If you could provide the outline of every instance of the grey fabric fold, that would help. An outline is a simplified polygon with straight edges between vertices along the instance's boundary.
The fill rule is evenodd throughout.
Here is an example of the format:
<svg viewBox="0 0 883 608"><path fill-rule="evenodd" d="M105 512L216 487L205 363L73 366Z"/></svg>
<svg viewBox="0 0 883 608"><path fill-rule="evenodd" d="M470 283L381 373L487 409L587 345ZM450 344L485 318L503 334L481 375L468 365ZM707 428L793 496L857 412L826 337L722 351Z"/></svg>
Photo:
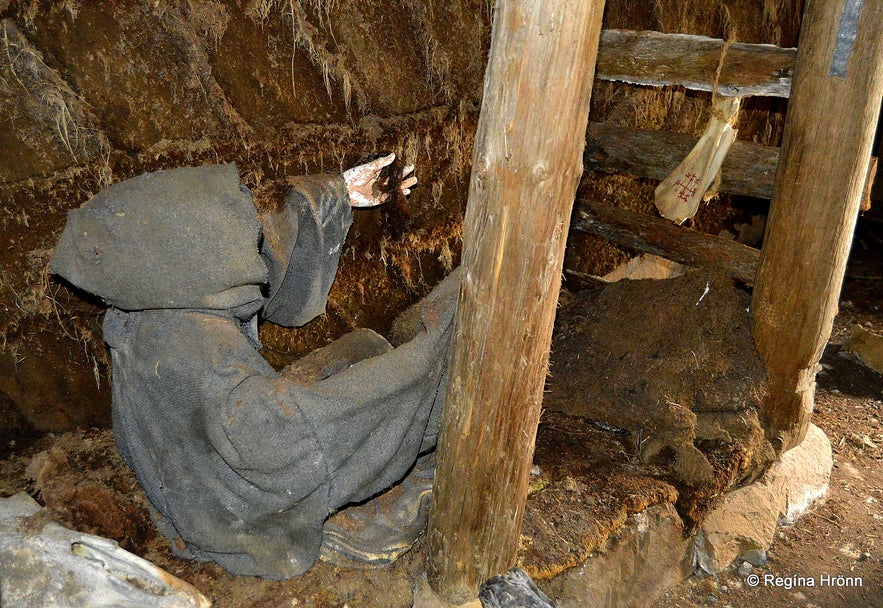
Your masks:
<svg viewBox="0 0 883 608"><path fill-rule="evenodd" d="M327 298L336 273L344 239L352 222L352 212L345 183L341 176L304 176L296 179L286 197L285 204L279 212L262 214L261 219L264 229L261 251L269 267L269 295L262 313L264 319L283 326L300 326L324 312Z"/></svg>
<svg viewBox="0 0 883 608"><path fill-rule="evenodd" d="M149 174L116 184L70 215L52 261L52 270L113 306L105 316L104 336L111 353L114 432L118 450L137 475L150 500L155 521L180 556L214 561L234 573L283 579L307 571L319 554L324 520L347 503L364 501L403 478L421 453L435 445L446 377L447 356L459 283L456 273L442 282L410 317L408 340L393 350L356 363L329 367L332 374L308 386L276 373L257 351L256 314L282 325L301 325L323 312L352 216L345 184L340 175L296 179L280 211L258 215L248 191L240 186L234 165L177 169Z"/></svg>
<svg viewBox="0 0 883 608"><path fill-rule="evenodd" d="M403 478L421 451L434 445L445 385L448 348L456 299L449 295L431 300L422 311L420 329L414 339L390 352L361 362L310 386L302 386L276 374L248 342L235 318L201 311L109 311L105 320L105 340L110 344L114 374L114 430L120 452L132 468L164 522L165 531L179 536L193 558L214 560L233 573L285 579L310 568L321 546L322 524L329 514L345 504L365 500Z"/></svg>

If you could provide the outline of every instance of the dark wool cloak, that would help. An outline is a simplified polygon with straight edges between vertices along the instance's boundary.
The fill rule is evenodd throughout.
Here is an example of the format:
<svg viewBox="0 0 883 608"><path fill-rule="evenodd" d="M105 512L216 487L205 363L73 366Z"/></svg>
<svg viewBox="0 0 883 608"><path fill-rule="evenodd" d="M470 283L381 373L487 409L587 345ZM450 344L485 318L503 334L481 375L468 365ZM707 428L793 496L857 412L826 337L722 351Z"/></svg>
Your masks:
<svg viewBox="0 0 883 608"><path fill-rule="evenodd" d="M342 177L303 178L292 188L281 211L259 217L232 164L157 172L116 184L71 214L50 266L54 272L111 304L104 323L104 337L111 351L114 429L118 450L136 474L152 503L155 520L181 556L213 560L235 574L282 578L304 573L316 559L322 542L322 525L329 514L347 503L365 500L402 479L422 452L434 446L444 389L447 353L457 294L456 277L446 280L422 303L414 338L390 352L367 359L307 386L278 375L257 351L257 314L282 325L300 325L322 313L352 216Z"/></svg>

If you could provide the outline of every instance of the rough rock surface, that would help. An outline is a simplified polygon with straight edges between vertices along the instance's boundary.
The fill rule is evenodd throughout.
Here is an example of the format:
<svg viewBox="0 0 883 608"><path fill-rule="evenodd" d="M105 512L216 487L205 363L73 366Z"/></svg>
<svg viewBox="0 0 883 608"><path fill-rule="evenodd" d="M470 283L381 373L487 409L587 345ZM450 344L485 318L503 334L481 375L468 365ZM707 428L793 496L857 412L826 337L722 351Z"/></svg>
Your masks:
<svg viewBox="0 0 883 608"><path fill-rule="evenodd" d="M29 608L33 606L76 606L80 608L96 608L106 606L122 608L207 608L212 603L193 587L150 563L120 548L115 541L73 531L50 520L35 501L23 492L12 497L0 499L0 597L6 608Z"/></svg>
<svg viewBox="0 0 883 608"><path fill-rule="evenodd" d="M546 593L557 599L559 608L581 608L587 606L594 608L616 608L626 606L633 608L650 607L670 587L688 575L692 569L689 557L691 541L685 536L683 522L671 505L657 505L632 516L610 541L605 549L597 552L580 565L565 572L545 584Z"/></svg>
<svg viewBox="0 0 883 608"><path fill-rule="evenodd" d="M708 514L696 535L694 557L697 566L708 573L714 574L726 568L738 557L750 551L770 549L777 525L792 525L801 514L825 496L833 464L831 445L824 432L812 424L803 442L783 455L758 482L729 492Z"/></svg>

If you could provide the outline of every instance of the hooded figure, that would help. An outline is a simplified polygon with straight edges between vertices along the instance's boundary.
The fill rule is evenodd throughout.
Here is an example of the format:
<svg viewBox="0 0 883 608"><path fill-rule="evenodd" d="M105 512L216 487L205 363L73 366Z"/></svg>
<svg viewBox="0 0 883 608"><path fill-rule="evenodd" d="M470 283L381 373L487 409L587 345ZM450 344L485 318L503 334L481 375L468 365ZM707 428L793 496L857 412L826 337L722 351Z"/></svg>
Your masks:
<svg viewBox="0 0 883 608"><path fill-rule="evenodd" d="M294 381L291 374L277 374L258 352L257 317L286 326L300 326L323 312L356 201L346 175L299 178L278 212L258 215L249 192L241 184L233 164L154 172L115 184L70 215L51 262L52 271L109 303L103 334L111 352L114 432L118 451L135 472L152 505L154 519L179 556L216 562L234 574L284 578L305 572L321 552L325 520L342 506L367 500L405 478L421 454L434 447L444 389L447 354L458 287L455 277L447 279L421 304L413 339L380 355L322 374L312 383ZM345 547L347 529L334 526L325 552ZM356 556L370 554L370 547L355 551Z"/></svg>

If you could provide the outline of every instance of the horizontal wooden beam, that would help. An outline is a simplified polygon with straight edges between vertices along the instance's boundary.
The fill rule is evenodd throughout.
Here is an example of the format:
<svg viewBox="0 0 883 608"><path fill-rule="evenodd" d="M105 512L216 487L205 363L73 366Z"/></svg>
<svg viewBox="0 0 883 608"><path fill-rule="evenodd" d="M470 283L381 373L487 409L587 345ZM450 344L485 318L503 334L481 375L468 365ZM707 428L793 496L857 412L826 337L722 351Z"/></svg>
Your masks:
<svg viewBox="0 0 883 608"><path fill-rule="evenodd" d="M626 173L654 180L663 180L672 172L695 145L699 138L688 134L647 130L635 130L607 123L592 122L588 129L584 161L584 169L605 173ZM735 141L731 147L721 169L721 182L718 190L723 192L766 199L771 199L779 155L779 148L747 142Z"/></svg>
<svg viewBox="0 0 883 608"><path fill-rule="evenodd" d="M615 208L597 201L578 199L571 227L576 230L604 238L617 245L660 256L689 266L718 268L723 270L733 277L748 284L753 284L760 254L759 250L722 237L700 233L659 218Z"/></svg>
<svg viewBox="0 0 883 608"><path fill-rule="evenodd" d="M604 173L626 173L640 177L661 181L671 173L699 140L690 134L648 130L636 130L607 123L592 122L588 128L584 159L584 169ZM778 147L766 146L750 142L737 141L732 144L721 169L720 192L771 200L780 151ZM870 208L872 201L878 203L883 199L883 180L877 178L873 190L868 185L864 198L863 209ZM878 160L875 156L870 162L870 167L876 167Z"/></svg>
<svg viewBox="0 0 883 608"><path fill-rule="evenodd" d="M616 81L639 85L656 86L678 85L689 89L707 91L715 90L723 95L740 97L757 96L789 97L796 49L761 44L727 43L720 39L681 34L665 34L652 31L603 30L595 77L601 80Z"/></svg>

